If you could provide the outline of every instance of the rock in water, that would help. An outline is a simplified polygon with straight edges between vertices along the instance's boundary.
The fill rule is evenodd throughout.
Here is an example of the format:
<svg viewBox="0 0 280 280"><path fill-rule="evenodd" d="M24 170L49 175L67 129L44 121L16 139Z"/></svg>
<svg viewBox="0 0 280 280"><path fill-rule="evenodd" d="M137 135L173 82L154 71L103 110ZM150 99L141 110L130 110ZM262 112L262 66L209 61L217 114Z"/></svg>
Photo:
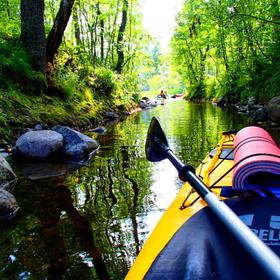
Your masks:
<svg viewBox="0 0 280 280"><path fill-rule="evenodd" d="M31 131L27 132L20 136L16 142L16 153L30 158L44 159L49 157L57 153L62 150L63 146L63 137L61 134L51 130L40 130L38 131Z"/></svg>
<svg viewBox="0 0 280 280"><path fill-rule="evenodd" d="M275 96L277 97L273 97L269 102L268 107L268 115L269 119L270 119L274 122L278 123L279 125L280 121L280 96Z"/></svg>
<svg viewBox="0 0 280 280"><path fill-rule="evenodd" d="M264 107L258 109L254 112L253 113L252 117L255 122L260 122L267 121L268 117L267 109Z"/></svg>
<svg viewBox="0 0 280 280"><path fill-rule="evenodd" d="M53 159L53 161L31 162L21 161L17 162L17 170L24 176L33 181L52 178L57 177L64 176L64 175L79 169L80 168L84 165L79 162L67 162L58 160L54 161Z"/></svg>
<svg viewBox="0 0 280 280"><path fill-rule="evenodd" d="M106 118L110 120L115 120L119 118L120 116L117 114L113 112L106 112L105 115Z"/></svg>
<svg viewBox="0 0 280 280"><path fill-rule="evenodd" d="M14 217L18 211L19 209L19 207L14 196L10 193L7 191L3 189L0 189L0 220L8 220Z"/></svg>
<svg viewBox="0 0 280 280"><path fill-rule="evenodd" d="M0 155L0 189L12 190L12 189L15 184L17 180L17 176L15 174L7 161Z"/></svg>
<svg viewBox="0 0 280 280"><path fill-rule="evenodd" d="M64 152L67 157L72 160L77 161L83 160L87 158L91 153L99 147L99 146L98 142L87 136L66 126L57 126L52 129L62 135L63 135L64 141Z"/></svg>
<svg viewBox="0 0 280 280"><path fill-rule="evenodd" d="M96 128L87 130L90 132L94 132L100 134L102 134L106 132L106 128L102 127L98 127Z"/></svg>

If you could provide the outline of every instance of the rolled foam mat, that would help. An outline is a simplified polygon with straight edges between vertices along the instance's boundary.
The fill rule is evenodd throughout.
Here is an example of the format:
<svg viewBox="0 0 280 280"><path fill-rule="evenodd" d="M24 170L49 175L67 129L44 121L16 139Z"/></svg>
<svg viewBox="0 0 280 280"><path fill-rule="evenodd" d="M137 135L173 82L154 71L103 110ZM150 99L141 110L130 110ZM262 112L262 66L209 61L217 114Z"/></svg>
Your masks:
<svg viewBox="0 0 280 280"><path fill-rule="evenodd" d="M267 131L259 127L250 126L240 130L237 134L234 140L234 164L235 166L233 176L233 188L239 190L251 190L253 189L273 192L277 197L280 196L280 150L277 145Z"/></svg>

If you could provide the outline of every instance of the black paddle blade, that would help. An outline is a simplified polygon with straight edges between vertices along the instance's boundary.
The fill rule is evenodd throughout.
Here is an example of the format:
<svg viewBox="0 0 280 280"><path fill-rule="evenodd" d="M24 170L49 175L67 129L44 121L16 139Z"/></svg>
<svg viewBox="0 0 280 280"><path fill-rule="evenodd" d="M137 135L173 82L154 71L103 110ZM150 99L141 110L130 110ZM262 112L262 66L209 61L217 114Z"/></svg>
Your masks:
<svg viewBox="0 0 280 280"><path fill-rule="evenodd" d="M157 118L153 117L150 123L149 129L148 130L146 142L145 147L146 156L148 160L152 162L159 161L160 161L167 158L167 151L170 150L168 142L164 132Z"/></svg>

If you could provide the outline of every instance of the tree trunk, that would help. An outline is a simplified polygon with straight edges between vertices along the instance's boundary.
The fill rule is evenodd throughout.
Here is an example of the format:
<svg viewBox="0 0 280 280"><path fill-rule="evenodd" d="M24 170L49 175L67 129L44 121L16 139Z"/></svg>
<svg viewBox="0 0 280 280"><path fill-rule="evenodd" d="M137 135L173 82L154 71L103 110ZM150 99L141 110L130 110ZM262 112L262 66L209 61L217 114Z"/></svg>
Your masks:
<svg viewBox="0 0 280 280"><path fill-rule="evenodd" d="M76 3L73 7L73 17L74 31L76 43L77 46L80 46L82 41L81 40L81 35L79 23L78 8L77 4Z"/></svg>
<svg viewBox="0 0 280 280"><path fill-rule="evenodd" d="M111 27L112 25L112 29L110 32L110 35L109 40L107 44L107 49L105 57L104 65L105 65L109 64L107 62L109 58L109 55L111 55L111 62L110 67L114 68L114 54L113 45L115 37L115 33L116 27L117 18L119 10L119 2L120 0L117 1L117 2L115 14L113 22L113 24L111 25L109 22L108 30L110 30L110 25Z"/></svg>
<svg viewBox="0 0 280 280"><path fill-rule="evenodd" d="M274 32L273 36L274 42L274 48L275 52L274 61L277 62L279 61L279 51L280 33L280 27L278 24L274 24ZM279 5L277 0L271 0L271 13L272 21L278 23L280 23L280 16L279 9Z"/></svg>
<svg viewBox="0 0 280 280"><path fill-rule="evenodd" d="M10 11L9 4L8 0L6 2L6 6L7 10L6 8L8 17L10 20L11 16Z"/></svg>
<svg viewBox="0 0 280 280"><path fill-rule="evenodd" d="M98 16L94 17L95 15L96 14L92 13L94 20L95 18L93 25L94 26L92 30L93 31L92 33L92 37L93 53L93 64L96 64L97 58L97 44L98 40L97 35L98 19Z"/></svg>
<svg viewBox="0 0 280 280"><path fill-rule="evenodd" d="M29 54L31 59L31 63L34 70L38 70L44 72L46 64L46 44L44 26L44 0L21 0L21 40L25 48Z"/></svg>
<svg viewBox="0 0 280 280"><path fill-rule="evenodd" d="M128 4L128 0L123 0L123 1L122 19L118 34L117 43L117 51L118 59L116 67L116 71L117 73L121 73L124 60L123 40L123 38L127 22L127 16Z"/></svg>
<svg viewBox="0 0 280 280"><path fill-rule="evenodd" d="M104 19L102 17L102 12L100 10L100 4L98 1L97 6L97 15L99 19L100 25L100 57L102 64L104 60L104 27L105 29Z"/></svg>
<svg viewBox="0 0 280 280"><path fill-rule="evenodd" d="M55 19L54 24L51 30L48 35L47 40L47 45L46 49L47 61L48 63L53 64L55 54L56 54L58 49L61 44L64 32L70 18L74 1L75 0L61 0L60 7Z"/></svg>

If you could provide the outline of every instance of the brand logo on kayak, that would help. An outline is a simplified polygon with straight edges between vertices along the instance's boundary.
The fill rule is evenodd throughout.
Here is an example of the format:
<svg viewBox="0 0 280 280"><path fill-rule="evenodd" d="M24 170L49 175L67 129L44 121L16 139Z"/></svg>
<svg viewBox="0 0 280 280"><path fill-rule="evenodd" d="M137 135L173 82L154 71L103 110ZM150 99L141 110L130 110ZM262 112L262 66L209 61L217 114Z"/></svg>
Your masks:
<svg viewBox="0 0 280 280"><path fill-rule="evenodd" d="M270 227L274 229L280 229L280 216L271 216L270 223Z"/></svg>
<svg viewBox="0 0 280 280"><path fill-rule="evenodd" d="M251 226L253 222L254 214L250 214L246 215L242 215L238 217L243 221L243 224L244 222L247 226Z"/></svg>
<svg viewBox="0 0 280 280"><path fill-rule="evenodd" d="M255 228L251 228L252 231L263 241L268 245L273 246L280 246L280 216L272 215L270 218L269 224L269 228L264 228L266 229L261 228L257 229ZM255 214L249 214L247 215L242 215L238 217L246 224L246 225L250 227L253 225L254 215Z"/></svg>

